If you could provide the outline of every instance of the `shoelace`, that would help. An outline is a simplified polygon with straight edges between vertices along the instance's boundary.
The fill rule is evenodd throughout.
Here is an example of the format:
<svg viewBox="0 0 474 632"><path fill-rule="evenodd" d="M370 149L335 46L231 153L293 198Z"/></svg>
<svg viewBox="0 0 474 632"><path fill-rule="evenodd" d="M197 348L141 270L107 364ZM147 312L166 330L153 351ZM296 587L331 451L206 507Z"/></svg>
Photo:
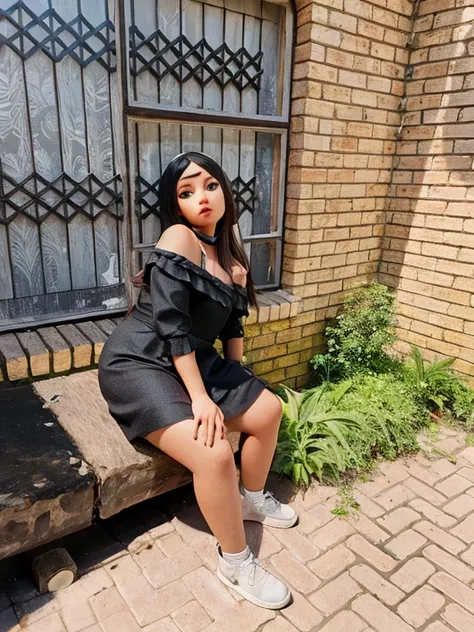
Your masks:
<svg viewBox="0 0 474 632"><path fill-rule="evenodd" d="M268 575L268 571L267 571L262 563L251 553L250 553L248 558L239 564L235 570L233 576L237 575L237 571L242 570L248 577L249 584L252 586L254 585L257 571L260 567L263 571L262 581Z"/></svg>
<svg viewBox="0 0 474 632"><path fill-rule="evenodd" d="M264 494L264 498L261 504L262 508L264 509L265 513L273 513L281 507L281 503L273 496L271 492L267 491Z"/></svg>

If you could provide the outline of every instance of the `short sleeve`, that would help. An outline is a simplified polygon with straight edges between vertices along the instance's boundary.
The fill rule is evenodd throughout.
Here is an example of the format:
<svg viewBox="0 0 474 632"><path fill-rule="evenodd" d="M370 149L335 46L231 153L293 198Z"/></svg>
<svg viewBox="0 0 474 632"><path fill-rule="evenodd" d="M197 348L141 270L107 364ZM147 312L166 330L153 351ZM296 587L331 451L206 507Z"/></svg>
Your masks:
<svg viewBox="0 0 474 632"><path fill-rule="evenodd" d="M235 338L240 338L244 337L244 331L242 323L242 318L237 310L233 309L226 323L223 328L219 334L219 339L223 342Z"/></svg>
<svg viewBox="0 0 474 632"><path fill-rule="evenodd" d="M169 274L165 270L153 265L150 270L149 285L153 315L153 320L157 333L166 344L170 355L184 355L193 352L188 336L192 326L192 322L189 311L190 292L186 283L179 279Z"/></svg>

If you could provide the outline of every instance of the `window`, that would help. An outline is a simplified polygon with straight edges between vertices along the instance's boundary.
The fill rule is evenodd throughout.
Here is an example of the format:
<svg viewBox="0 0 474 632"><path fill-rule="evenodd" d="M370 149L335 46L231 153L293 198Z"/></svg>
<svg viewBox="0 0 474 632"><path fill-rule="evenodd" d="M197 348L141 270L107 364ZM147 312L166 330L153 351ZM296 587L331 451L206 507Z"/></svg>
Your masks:
<svg viewBox="0 0 474 632"><path fill-rule="evenodd" d="M126 0L121 16L131 37L127 64L123 66L127 122L128 122L132 199L131 229L132 249L135 254L149 250L159 235L159 210L156 205L160 174L168 162L179 152L194 149L208 153L222 165L232 182L238 208L240 233L251 262L254 279L259 289L278 287L282 252L283 202L288 134L292 15L289 3L273 3L254 0Z"/></svg>

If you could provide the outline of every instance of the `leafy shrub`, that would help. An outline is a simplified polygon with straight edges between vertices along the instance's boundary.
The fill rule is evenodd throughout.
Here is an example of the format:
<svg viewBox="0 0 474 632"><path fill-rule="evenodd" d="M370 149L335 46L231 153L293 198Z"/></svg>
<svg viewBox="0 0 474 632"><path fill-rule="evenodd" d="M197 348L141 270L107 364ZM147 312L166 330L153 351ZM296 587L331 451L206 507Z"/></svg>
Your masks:
<svg viewBox="0 0 474 632"><path fill-rule="evenodd" d="M417 404L408 386L396 381L389 375L360 375L354 380L346 380L335 386L327 383L300 394L285 387L287 401L283 401L283 418L280 431L276 457L273 466L274 471L290 475L295 483L308 485L312 475L316 475L320 480L325 476L336 478L348 469L362 470L371 467L378 455L392 460L400 455L417 449L416 431L427 417Z"/></svg>
<svg viewBox="0 0 474 632"><path fill-rule="evenodd" d="M350 463L351 449L346 438L351 434L359 432L361 428L361 422L358 416L350 412L341 412L338 408L338 404L345 391L333 392L325 385L300 394L285 386L287 401L282 399L283 417L280 428L277 452L273 467L276 472L289 475L296 484L308 485L313 474L320 479L327 473L338 479L339 472L344 472Z"/></svg>
<svg viewBox="0 0 474 632"><path fill-rule="evenodd" d="M474 391L450 369L455 360L454 358L445 359L434 363L424 362L420 352L416 347L412 347L412 361L405 364L405 378L407 382L412 384L424 405L431 411L447 412L453 415L458 419L464 420L470 424L474 424Z"/></svg>
<svg viewBox="0 0 474 632"><path fill-rule="evenodd" d="M394 329L395 322L394 307L394 298L386 286L377 283L373 283L368 286L360 287L349 292L345 298L342 311L326 326L326 334L328 350L327 354L314 357L311 361L319 380L336 380L361 372L383 372L389 369L394 362L387 352L387 348L391 346L395 340Z"/></svg>

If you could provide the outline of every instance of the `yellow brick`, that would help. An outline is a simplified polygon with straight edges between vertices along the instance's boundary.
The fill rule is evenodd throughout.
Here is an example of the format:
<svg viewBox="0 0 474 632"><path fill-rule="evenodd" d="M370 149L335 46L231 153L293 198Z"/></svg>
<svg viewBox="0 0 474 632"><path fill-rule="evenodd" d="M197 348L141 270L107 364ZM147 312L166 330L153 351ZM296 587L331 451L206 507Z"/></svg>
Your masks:
<svg viewBox="0 0 474 632"><path fill-rule="evenodd" d="M269 373L262 374L260 377L265 380L271 384L276 384L282 381L286 377L285 370L283 369L279 369L273 371ZM293 376L288 376L291 377Z"/></svg>
<svg viewBox="0 0 474 632"><path fill-rule="evenodd" d="M254 325L246 325L244 329L246 338L247 337L253 337L259 335L261 332L261 326L257 324L252 324Z"/></svg>
<svg viewBox="0 0 474 632"><path fill-rule="evenodd" d="M262 325L261 330L262 334L274 332L279 332L287 329L290 327L290 323L289 319L284 319L286 320L281 320L268 323Z"/></svg>
<svg viewBox="0 0 474 632"><path fill-rule="evenodd" d="M292 353L298 351L302 351L306 349L311 348L313 341L311 336L307 336L309 337L302 338L298 340L288 343L288 353Z"/></svg>
<svg viewBox="0 0 474 632"><path fill-rule="evenodd" d="M302 362L295 365L287 368L286 371L286 376L289 377L295 377L303 375L308 373L308 362Z"/></svg>
<svg viewBox="0 0 474 632"><path fill-rule="evenodd" d="M293 353L295 354L288 355L278 358L274 362L274 369L289 367L297 364L299 360L299 353Z"/></svg>
<svg viewBox="0 0 474 632"><path fill-rule="evenodd" d="M317 323L310 324L303 327L303 337L319 333L325 329L325 323L323 322L315 322Z"/></svg>
<svg viewBox="0 0 474 632"><path fill-rule="evenodd" d="M259 362L258 362L252 365L252 370L257 374L261 374L272 370L273 368L274 361L272 360L267 360Z"/></svg>
<svg viewBox="0 0 474 632"><path fill-rule="evenodd" d="M275 341L275 333L270 333L268 334L262 335L255 338L251 340L252 349L256 349L273 345Z"/></svg>
<svg viewBox="0 0 474 632"><path fill-rule="evenodd" d="M302 327L292 327L291 329L287 329L283 331L277 333L276 340L277 344L288 342L296 340L300 338L302 334Z"/></svg>
<svg viewBox="0 0 474 632"><path fill-rule="evenodd" d="M287 351L287 344L278 344L265 348L252 350L247 352L246 355L250 363L251 362L255 362L273 358L278 357L284 355Z"/></svg>

